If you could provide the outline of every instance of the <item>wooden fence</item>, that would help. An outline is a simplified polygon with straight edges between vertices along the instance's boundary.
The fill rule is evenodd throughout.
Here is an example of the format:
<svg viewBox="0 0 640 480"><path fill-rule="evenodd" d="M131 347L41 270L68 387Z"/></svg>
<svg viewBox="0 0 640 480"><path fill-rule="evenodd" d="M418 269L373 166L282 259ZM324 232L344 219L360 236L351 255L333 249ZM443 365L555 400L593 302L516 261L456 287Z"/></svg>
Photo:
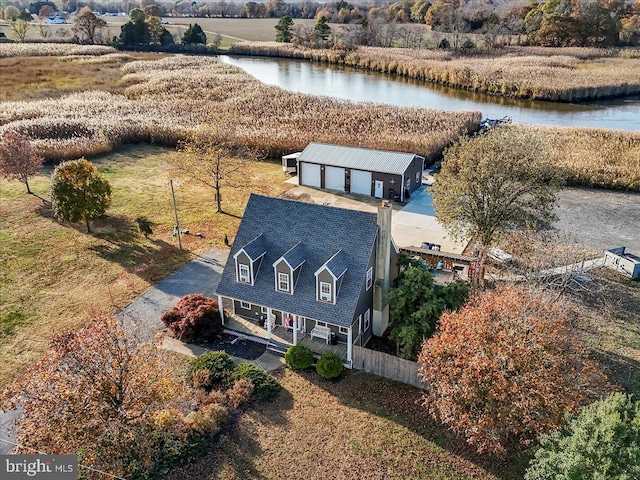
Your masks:
<svg viewBox="0 0 640 480"><path fill-rule="evenodd" d="M425 388L426 384L422 382L418 374L418 363L384 353L354 345L353 348L353 368L377 375L420 388Z"/></svg>

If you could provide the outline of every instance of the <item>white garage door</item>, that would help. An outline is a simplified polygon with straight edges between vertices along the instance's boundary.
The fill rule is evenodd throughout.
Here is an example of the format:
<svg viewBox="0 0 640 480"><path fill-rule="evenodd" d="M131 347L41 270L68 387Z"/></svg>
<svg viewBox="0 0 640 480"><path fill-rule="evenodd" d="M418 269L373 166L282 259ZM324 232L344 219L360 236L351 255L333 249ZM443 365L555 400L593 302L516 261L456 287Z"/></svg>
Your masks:
<svg viewBox="0 0 640 480"><path fill-rule="evenodd" d="M371 196L371 188L372 176L371 172L355 170L351 170L351 192Z"/></svg>
<svg viewBox="0 0 640 480"><path fill-rule="evenodd" d="M321 184L320 169L320 165L301 162L302 174L302 178L301 185L304 185L313 187L320 188Z"/></svg>
<svg viewBox="0 0 640 480"><path fill-rule="evenodd" d="M329 189L333 189L337 190L344 191L345 187L345 172L344 168L327 166L325 168L325 188Z"/></svg>

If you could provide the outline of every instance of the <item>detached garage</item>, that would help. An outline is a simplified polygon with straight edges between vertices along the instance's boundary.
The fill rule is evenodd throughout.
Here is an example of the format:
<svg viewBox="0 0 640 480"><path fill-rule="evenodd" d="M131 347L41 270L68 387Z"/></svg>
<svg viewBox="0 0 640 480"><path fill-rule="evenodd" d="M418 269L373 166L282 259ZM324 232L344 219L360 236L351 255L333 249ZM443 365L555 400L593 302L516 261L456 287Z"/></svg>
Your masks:
<svg viewBox="0 0 640 480"><path fill-rule="evenodd" d="M421 186L425 158L414 154L342 146L318 143L310 143L298 157L299 184L311 187L335 190L371 196L378 198L393 199L404 201L406 196Z"/></svg>

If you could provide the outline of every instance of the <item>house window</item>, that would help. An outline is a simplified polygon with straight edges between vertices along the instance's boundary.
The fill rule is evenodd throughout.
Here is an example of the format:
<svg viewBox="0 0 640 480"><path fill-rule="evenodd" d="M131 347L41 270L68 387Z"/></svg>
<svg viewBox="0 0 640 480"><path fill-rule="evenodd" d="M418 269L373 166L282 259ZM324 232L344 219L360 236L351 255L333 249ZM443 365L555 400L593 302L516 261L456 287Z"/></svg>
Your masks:
<svg viewBox="0 0 640 480"><path fill-rule="evenodd" d="M371 288L373 281L373 267L371 267L367 270L366 279L366 290L368 290Z"/></svg>
<svg viewBox="0 0 640 480"><path fill-rule="evenodd" d="M327 327L326 322L318 321L316 321L316 326Z"/></svg>
<svg viewBox="0 0 640 480"><path fill-rule="evenodd" d="M421 172L419 171L417 172L416 173L416 184L419 184L421 179Z"/></svg>
<svg viewBox="0 0 640 480"><path fill-rule="evenodd" d="M370 323L370 311L369 309L365 312L364 317L364 325L363 330L366 331L369 329Z"/></svg>
<svg viewBox="0 0 640 480"><path fill-rule="evenodd" d="M281 291L285 292L289 292L289 275L285 273L278 273L278 290Z"/></svg>
<svg viewBox="0 0 640 480"><path fill-rule="evenodd" d="M411 182L410 178L407 178L406 183L406 189L409 190L410 190L411 186Z"/></svg>
<svg viewBox="0 0 640 480"><path fill-rule="evenodd" d="M242 309L249 310L251 309L251 307L250 303L242 301L240 302L240 306Z"/></svg>
<svg viewBox="0 0 640 480"><path fill-rule="evenodd" d="M339 327L339 333L344 335L348 335L348 328L346 327L341 327L343 326Z"/></svg>
<svg viewBox="0 0 640 480"><path fill-rule="evenodd" d="M268 312L268 311L267 307L263 307L265 306L261 307L261 313L263 314L267 314Z"/></svg>
<svg viewBox="0 0 640 480"><path fill-rule="evenodd" d="M329 283L324 282L320 282L320 299L323 301L331 301L331 284Z"/></svg>
<svg viewBox="0 0 640 480"><path fill-rule="evenodd" d="M245 283L250 283L250 273L249 266L244 264L240 264L239 267L239 281Z"/></svg>

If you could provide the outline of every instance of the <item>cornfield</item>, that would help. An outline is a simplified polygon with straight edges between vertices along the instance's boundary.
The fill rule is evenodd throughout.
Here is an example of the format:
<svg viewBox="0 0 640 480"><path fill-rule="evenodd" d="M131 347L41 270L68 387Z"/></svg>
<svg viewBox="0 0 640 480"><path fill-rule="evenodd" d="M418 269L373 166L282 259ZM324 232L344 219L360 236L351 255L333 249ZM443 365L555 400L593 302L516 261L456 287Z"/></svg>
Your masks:
<svg viewBox="0 0 640 480"><path fill-rule="evenodd" d="M99 91L75 93L57 99L0 103L0 136L9 130L17 130L31 137L43 156L52 161L108 152L126 143L145 142L172 146L187 138L188 134L199 125L206 122L217 123L222 117L233 124L238 140L271 156L277 156L304 148L309 142L314 141L416 153L431 159L438 157L443 149L462 133L478 129L481 112L451 112L365 103L358 103L285 91L277 87L264 85L240 69L220 62L216 58L181 56L151 61L133 61L122 66L123 80L129 85L122 95Z"/></svg>
<svg viewBox="0 0 640 480"><path fill-rule="evenodd" d="M393 48L359 47L352 51L312 49L274 42L246 42L233 45L230 53L298 58L339 64L386 73L391 73L441 84L508 97L565 102L572 102L611 97L632 95L640 93L640 59L635 51L573 48L559 49L518 47L492 51L484 54L464 55L446 51L420 50Z"/></svg>

